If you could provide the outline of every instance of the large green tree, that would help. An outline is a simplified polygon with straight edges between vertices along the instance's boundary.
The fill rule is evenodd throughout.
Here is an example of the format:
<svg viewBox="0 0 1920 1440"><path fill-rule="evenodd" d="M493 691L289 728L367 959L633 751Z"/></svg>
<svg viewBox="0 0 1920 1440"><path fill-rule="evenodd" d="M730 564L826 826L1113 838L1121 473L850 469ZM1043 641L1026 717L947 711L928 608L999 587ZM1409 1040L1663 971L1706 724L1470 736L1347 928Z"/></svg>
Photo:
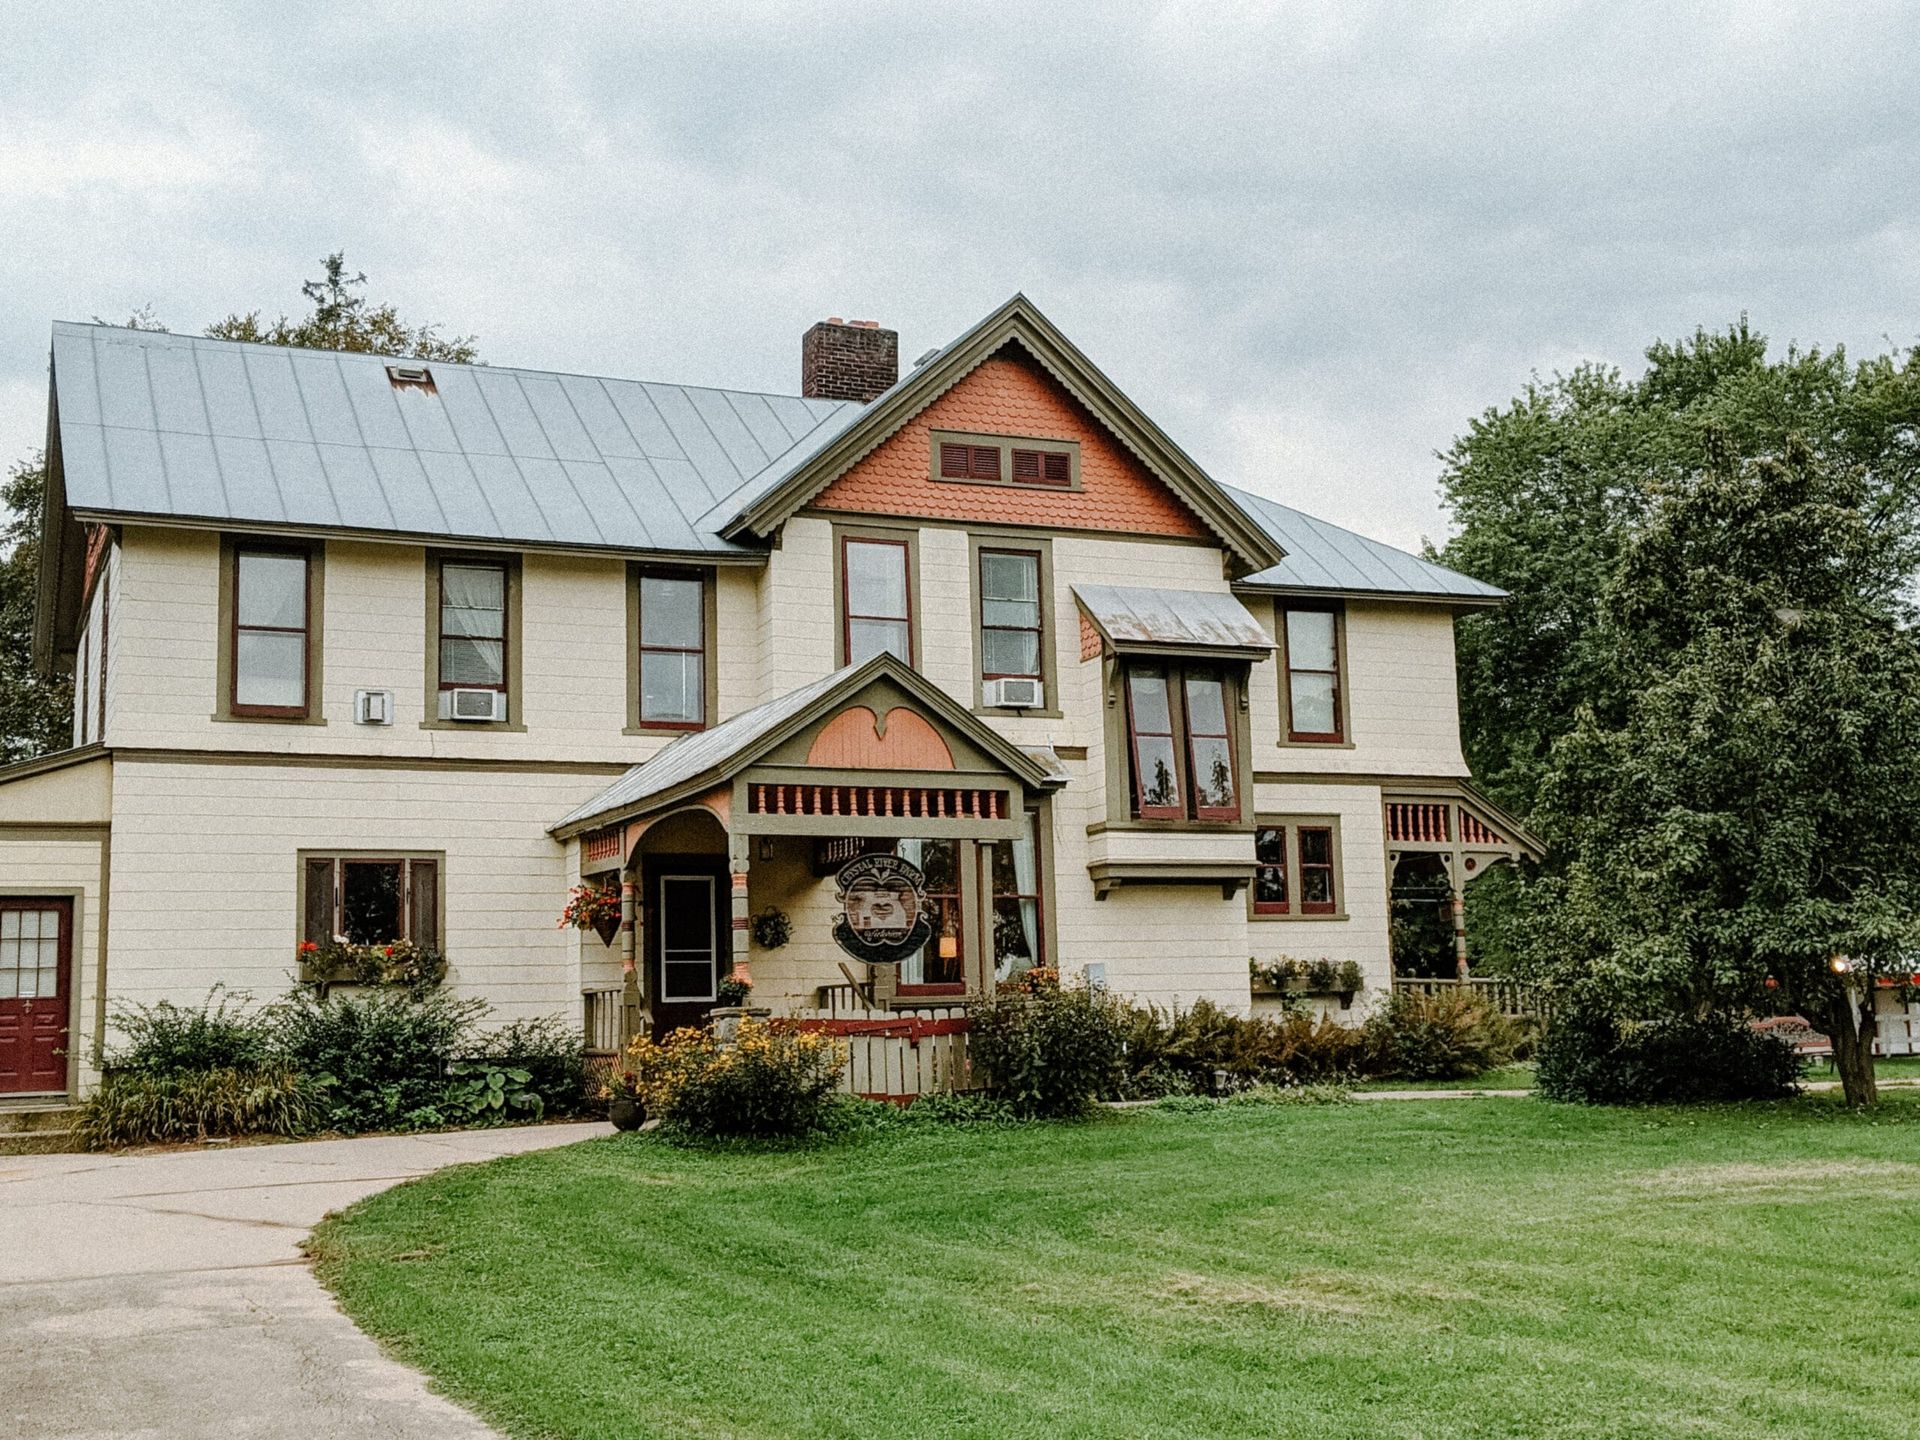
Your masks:
<svg viewBox="0 0 1920 1440"><path fill-rule="evenodd" d="M1477 773L1551 843L1544 874L1489 896L1523 963L1625 1010L1736 1006L1786 999L1833 1035L1850 1101L1872 1101L1868 976L1915 967L1920 940L1905 893L1920 893L1915 849L1900 838L1920 796L1913 728L1920 687L1906 597L1916 566L1911 539L1920 497L1920 357L1887 355L1851 365L1842 352L1789 352L1775 360L1746 324L1651 349L1641 379L1594 367L1533 385L1509 407L1484 414L1447 454L1443 490L1462 528L1441 558L1514 591L1512 605L1461 627L1463 737Z"/></svg>
<svg viewBox="0 0 1920 1440"><path fill-rule="evenodd" d="M6 524L0 532L0 763L11 763L64 747L71 738L72 683L69 676L43 677L34 671L31 654L45 475L43 458L38 452L13 466L1 494ZM370 304L363 293L365 274L347 270L343 252L324 258L322 275L301 285L309 310L295 319L283 313L268 323L259 310L232 314L206 328L207 336L279 345L383 354L459 363L477 362L474 336L442 336L435 325L409 325L391 304ZM149 308L141 308L126 322L134 328L164 330Z"/></svg>

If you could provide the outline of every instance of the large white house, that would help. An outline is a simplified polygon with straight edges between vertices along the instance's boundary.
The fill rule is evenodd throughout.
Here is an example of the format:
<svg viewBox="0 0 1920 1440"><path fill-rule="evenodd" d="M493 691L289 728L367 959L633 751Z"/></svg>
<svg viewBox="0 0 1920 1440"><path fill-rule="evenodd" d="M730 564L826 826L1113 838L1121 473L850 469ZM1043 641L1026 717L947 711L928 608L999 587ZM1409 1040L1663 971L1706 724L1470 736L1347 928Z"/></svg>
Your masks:
<svg viewBox="0 0 1920 1440"><path fill-rule="evenodd" d="M1458 737L1454 619L1502 592L1207 476L1030 303L1018 296L899 376L894 332L834 319L806 333L799 396L292 350L72 323L54 326L38 660L76 675L73 749L0 772L0 1092L81 1093L95 1075L114 1002L199 1001L216 982L266 998L301 974L301 942L410 940L445 951L449 985L511 1018L564 1013L601 1034L698 1018L731 970L751 971L756 1004L890 1006L962 999L1037 964L1147 999L1251 1007L1249 959L1357 961L1371 996L1389 986L1388 893L1397 856L1440 854L1455 887L1531 842L1470 787ZM626 887L623 934L556 928L571 886ZM765 949L752 922L778 911L788 941ZM910 953L868 964L858 945L885 939Z"/></svg>

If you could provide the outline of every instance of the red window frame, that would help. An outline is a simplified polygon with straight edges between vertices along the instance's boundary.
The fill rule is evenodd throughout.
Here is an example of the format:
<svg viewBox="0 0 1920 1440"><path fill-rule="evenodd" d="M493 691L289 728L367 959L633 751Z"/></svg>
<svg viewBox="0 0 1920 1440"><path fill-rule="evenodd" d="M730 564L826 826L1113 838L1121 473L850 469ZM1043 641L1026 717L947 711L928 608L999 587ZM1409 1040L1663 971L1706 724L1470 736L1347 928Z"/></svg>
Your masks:
<svg viewBox="0 0 1920 1440"><path fill-rule="evenodd" d="M1045 671L1045 630L1046 598L1041 590L1042 558L1039 551L1003 547L983 548L978 553L976 584L978 613L983 638L981 647L982 679L1017 678L1043 679ZM990 624L986 617L985 559L989 556L1010 557L1028 560L1033 566L1035 601L1035 623L1032 627ZM1035 665L1031 671L998 671L985 669L985 634L990 631L1013 633L1032 633L1035 637Z"/></svg>
<svg viewBox="0 0 1920 1440"><path fill-rule="evenodd" d="M313 556L309 551L295 547L250 544L233 548L228 708L231 716L251 718L308 719L312 711L312 638ZM241 633L298 634L301 638L301 671L302 701L298 706L243 705L237 698L241 671L240 640ZM241 569L246 556L297 558L303 565L302 627L242 625L240 618Z"/></svg>
<svg viewBox="0 0 1920 1440"><path fill-rule="evenodd" d="M699 572L667 568L642 568L635 574L635 673L631 681L635 688L634 713L638 727L648 730L692 732L708 728L707 691L711 664L707 618L707 575ZM698 692L699 716L694 721L650 720L644 713L644 673L648 653L681 655L696 654L700 656L701 672ZM674 580L698 585L700 589L698 605L700 634L698 647L650 645L645 640L644 581L648 579Z"/></svg>
<svg viewBox="0 0 1920 1440"><path fill-rule="evenodd" d="M1204 820L1237 820L1241 814L1240 788L1229 707L1230 699L1227 679L1221 671L1207 666L1180 670L1181 713L1179 721L1185 734L1188 782L1195 817ZM1196 741L1204 739L1225 741L1234 802L1229 807L1202 804L1202 791L1199 783ZM1189 699L1189 687L1195 679L1210 680L1219 686L1223 732L1198 732L1193 725L1193 709Z"/></svg>
<svg viewBox="0 0 1920 1440"><path fill-rule="evenodd" d="M1253 908L1255 915L1285 915L1291 913L1291 891L1288 878L1289 846L1289 827L1285 825L1262 825L1255 832L1256 869ZM1259 898L1261 877L1268 872L1278 876L1281 897L1277 900L1263 900ZM1262 845L1270 835L1277 839L1278 859L1270 860L1261 857Z"/></svg>
<svg viewBox="0 0 1920 1440"><path fill-rule="evenodd" d="M1127 706L1128 740L1132 765L1135 816L1146 819L1185 819L1186 811L1181 759L1180 718L1176 710L1178 687L1174 681L1178 671L1172 667L1151 665L1128 666L1124 676ZM1144 769L1140 743L1143 738L1167 740L1173 759L1174 783L1179 793L1173 805L1149 805L1145 800ZM1157 672L1165 687L1169 730L1146 732L1139 729L1134 700L1134 679Z"/></svg>
<svg viewBox="0 0 1920 1440"><path fill-rule="evenodd" d="M1297 743L1343 743L1345 738L1340 626L1341 616L1339 609L1325 606L1287 606L1282 609L1280 625L1283 651L1285 656L1284 697L1287 708L1288 740ZM1290 617L1296 613L1326 614L1331 620L1334 664L1331 670L1295 666L1290 637ZM1295 674L1329 676L1332 681L1331 695L1334 729L1326 732L1310 732L1297 729L1294 723L1293 696L1293 678Z"/></svg>
<svg viewBox="0 0 1920 1440"><path fill-rule="evenodd" d="M1299 859L1298 866L1301 878L1300 889L1300 914L1335 914L1338 910L1337 867L1333 827L1324 825L1302 825L1294 828ZM1309 889L1306 878L1309 870L1325 872L1327 879L1326 891L1329 898L1325 901L1309 901L1306 897ZM1326 836L1326 861L1309 863L1306 858L1305 838L1310 834Z"/></svg>
<svg viewBox="0 0 1920 1440"><path fill-rule="evenodd" d="M908 654L906 661L910 668L917 666L913 619L914 597L912 557L910 543L904 539L877 538L864 535L843 535L840 540L841 664L851 663L851 624L856 620L905 624ZM895 547L901 552L902 587L905 613L896 616L852 612L851 606L850 565L848 561L848 548L854 545Z"/></svg>
<svg viewBox="0 0 1920 1440"><path fill-rule="evenodd" d="M438 606L436 673L440 692L455 689L489 689L504 694L509 693L509 679L511 607L509 591L511 576L508 565L497 560L449 556L440 558L437 572L439 585ZM492 685L446 680L445 644L448 637L445 630L446 602L445 572L450 567L476 570L493 570L499 573L501 580L500 632L498 636L451 637L497 640L501 647L500 682Z"/></svg>

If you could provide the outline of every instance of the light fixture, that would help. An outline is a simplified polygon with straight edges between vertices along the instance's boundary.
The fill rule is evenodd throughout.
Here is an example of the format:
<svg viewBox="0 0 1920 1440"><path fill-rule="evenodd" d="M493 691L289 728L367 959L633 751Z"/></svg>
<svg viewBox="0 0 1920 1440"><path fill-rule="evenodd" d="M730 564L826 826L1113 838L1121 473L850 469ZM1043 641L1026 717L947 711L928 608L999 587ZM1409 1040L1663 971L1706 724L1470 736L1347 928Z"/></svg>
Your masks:
<svg viewBox="0 0 1920 1440"><path fill-rule="evenodd" d="M1834 955L1830 962L1830 967L1834 973L1843 975L1849 973L1853 968L1852 963L1848 957L1840 955Z"/></svg>

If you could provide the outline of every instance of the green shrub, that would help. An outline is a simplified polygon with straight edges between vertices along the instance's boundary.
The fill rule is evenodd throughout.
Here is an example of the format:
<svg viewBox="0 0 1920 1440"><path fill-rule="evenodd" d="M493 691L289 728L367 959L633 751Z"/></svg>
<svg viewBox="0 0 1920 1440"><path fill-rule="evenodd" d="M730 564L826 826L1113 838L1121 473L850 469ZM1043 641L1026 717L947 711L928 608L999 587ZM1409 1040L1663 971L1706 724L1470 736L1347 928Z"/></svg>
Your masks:
<svg viewBox="0 0 1920 1440"><path fill-rule="evenodd" d="M920 1096L900 1112L907 1123L919 1125L1009 1125L1022 1123L1024 1118L1007 1100L994 1095L977 1092L937 1092Z"/></svg>
<svg viewBox="0 0 1920 1440"><path fill-rule="evenodd" d="M418 1128L446 1121L450 1066L455 1058L475 1052L475 1028L488 1007L478 999L456 1000L442 992L375 991L356 996L321 995L302 989L275 1008L275 1042L283 1062L310 1076L327 1078L328 1126L345 1131Z"/></svg>
<svg viewBox="0 0 1920 1440"><path fill-rule="evenodd" d="M711 1030L682 1028L659 1043L643 1035L629 1045L625 1061L648 1114L659 1118L666 1129L699 1137L789 1138L823 1130L846 1055L845 1046L823 1033L742 1018L730 1042L720 1040Z"/></svg>
<svg viewBox="0 0 1920 1440"><path fill-rule="evenodd" d="M283 1066L164 1071L154 1069L109 1071L83 1106L76 1126L80 1139L90 1149L258 1134L293 1136L309 1133L324 1124L327 1113L324 1084Z"/></svg>
<svg viewBox="0 0 1920 1440"><path fill-rule="evenodd" d="M1365 1028L1369 1071L1379 1075L1413 1079L1463 1079L1475 1077L1510 1061L1520 1039L1512 1025L1477 996L1463 989L1441 994L1399 991L1369 1019Z"/></svg>
<svg viewBox="0 0 1920 1440"><path fill-rule="evenodd" d="M1108 994L1087 987L1039 988L1029 995L999 996L969 1011L969 1041L972 1060L988 1080L993 1091L1023 1115L1064 1117L1085 1114L1099 1097L1115 1092L1124 1076L1124 1048L1128 1022L1125 1007Z"/></svg>
<svg viewBox="0 0 1920 1440"><path fill-rule="evenodd" d="M475 1125L496 1125L514 1121L536 1122L544 1116L544 1105L539 1094L530 1088L531 1072L488 1061L459 1061L450 1066L450 1082L441 1103L433 1109L456 1116L463 1123Z"/></svg>
<svg viewBox="0 0 1920 1440"><path fill-rule="evenodd" d="M272 1049L271 1018L266 1012L250 1008L250 996L215 985L197 1009L165 1000L146 1005L124 1005L116 1009L114 1021L123 1042L106 1060L107 1069L158 1075L219 1069L240 1070L256 1069L268 1063Z"/></svg>
<svg viewBox="0 0 1920 1440"><path fill-rule="evenodd" d="M1551 1099L1608 1104L1717 1102L1785 1098L1796 1092L1806 1064L1785 1038L1756 1031L1736 1015L1680 1016L1650 1022L1622 1021L1594 1006L1581 1006L1555 1016L1538 1051L1537 1085Z"/></svg>
<svg viewBox="0 0 1920 1440"><path fill-rule="evenodd" d="M480 1057L529 1074L523 1088L540 1098L542 1112L548 1116L584 1114L591 1106L593 1093L598 1087L591 1081L581 1026L556 1016L514 1022L488 1032L478 1041Z"/></svg>
<svg viewBox="0 0 1920 1440"><path fill-rule="evenodd" d="M1262 1083L1293 1084L1347 1079L1360 1071L1367 1050L1360 1030L1300 1011L1289 1011L1277 1017L1239 1017L1204 999L1187 1010L1138 1007L1127 1010L1121 1023L1126 1042L1126 1073L1113 1092L1115 1098L1148 1099L1215 1089L1217 1075L1223 1071L1231 1087Z"/></svg>

